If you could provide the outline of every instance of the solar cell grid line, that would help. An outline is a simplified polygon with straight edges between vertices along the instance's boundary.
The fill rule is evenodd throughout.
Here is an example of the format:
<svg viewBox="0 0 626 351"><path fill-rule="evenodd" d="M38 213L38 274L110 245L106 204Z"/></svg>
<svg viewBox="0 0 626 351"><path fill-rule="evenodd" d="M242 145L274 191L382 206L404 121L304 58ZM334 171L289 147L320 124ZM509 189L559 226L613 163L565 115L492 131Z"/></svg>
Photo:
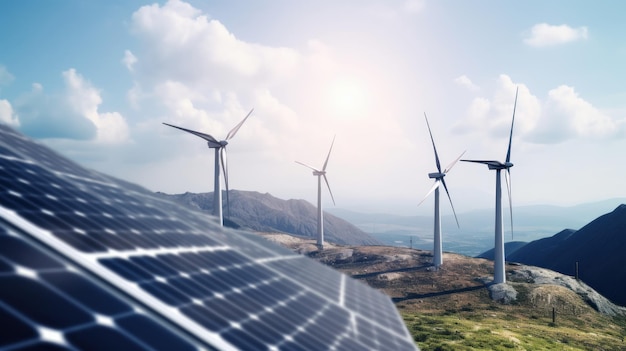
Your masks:
<svg viewBox="0 0 626 351"><path fill-rule="evenodd" d="M288 250L269 243L250 233L221 230L213 220L154 196L140 187L127 187L124 182L93 172L37 168L37 146L29 146L26 139L14 133L7 133L21 140L14 154L20 157L0 157L0 170L9 169L24 180L7 184L0 191L9 194L13 192L35 197L30 202L0 202L0 216L44 245L112 287L123 292L149 310L206 343L221 348L244 347L244 342L261 341L266 349L277 344L263 344L263 338L245 326L256 319L265 320L275 330L290 330L279 343L291 346L296 337L303 342L309 339L301 334L308 329L318 334L322 340L333 340L331 344L318 343L317 348L332 345L342 345L341 339L350 334L360 337L354 322L345 324L344 329L321 324L326 314L333 316L348 315L350 321L366 318L362 311L354 310L323 293L323 288L311 283L311 278L275 268L272 263L296 260L302 258ZM319 275L329 288L338 289L335 284L344 280L340 274L312 261L300 268ZM386 325L373 324L372 329L382 328L378 334L412 343L402 321L396 326L391 318ZM154 265L137 265L137 257L152 257L172 267L178 275L170 275ZM138 240L114 240L131 233L158 241L158 245L138 245ZM96 338L111 334L109 330L97 326L88 330ZM54 195L34 176L36 172L54 189ZM10 147L12 142L0 134L0 146ZM62 212L53 205L63 199L70 211L65 207ZM227 300L228 309L214 303ZM402 345L381 340L381 350L387 344ZM189 284L179 278L189 279L197 285ZM86 340L73 334L72 340ZM55 221L60 213L65 221ZM206 290L196 292L198 284ZM405 330L405 334L396 332L398 328ZM221 329L209 332L219 324ZM237 297L246 303L237 304ZM135 228L135 223L141 223L141 228ZM258 301L265 302L261 310ZM319 306L308 310L306 306ZM48 157L59 157L53 153Z"/></svg>
<svg viewBox="0 0 626 351"><path fill-rule="evenodd" d="M291 260L289 262L283 261L273 261L268 264L284 274L294 277L296 277L310 288L321 293L338 303L341 299L340 285L341 276L336 274L336 271L324 266L317 272L316 278L312 279L306 269L307 263L307 258L302 256L297 259Z"/></svg>
<svg viewBox="0 0 626 351"><path fill-rule="evenodd" d="M341 295L346 301L345 303L368 318L376 319L380 318L385 326L394 331L399 336L410 337L404 326L403 322L397 313L390 299L386 296L377 291L369 289L365 290L367 294L358 294L363 284L361 282L350 279L345 279L347 292ZM285 265L284 262L277 261L272 263L279 267L284 268L291 273L292 266L297 268L298 264L292 265ZM393 337L393 333L387 333L386 338ZM408 346L405 342L404 347Z"/></svg>
<svg viewBox="0 0 626 351"><path fill-rule="evenodd" d="M141 312L141 308L98 283L58 256L41 248L39 244L27 239L0 220L0 287L0 323L3 327L0 331L0 349L7 350L32 348L45 350L64 349L112 349L116 348L143 350L199 350L195 342L165 326L148 314ZM96 329L110 337L97 340L97 346L88 336L87 329Z"/></svg>
<svg viewBox="0 0 626 351"><path fill-rule="evenodd" d="M349 309L357 311L366 318L375 318L382 325L386 326L391 329L403 322L399 314L395 311L395 307L390 299L376 290L362 289L363 282L355 280L346 280L345 295L346 298L345 303ZM407 328L398 328L397 332L402 332L408 334Z"/></svg>

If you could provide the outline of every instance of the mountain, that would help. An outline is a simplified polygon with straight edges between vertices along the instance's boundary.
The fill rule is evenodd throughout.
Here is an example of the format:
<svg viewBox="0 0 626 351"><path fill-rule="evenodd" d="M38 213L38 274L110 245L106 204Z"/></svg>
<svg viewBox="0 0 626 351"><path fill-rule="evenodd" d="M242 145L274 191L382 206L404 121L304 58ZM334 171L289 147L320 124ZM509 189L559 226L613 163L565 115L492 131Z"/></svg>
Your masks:
<svg viewBox="0 0 626 351"><path fill-rule="evenodd" d="M620 204L626 202L626 198L614 198L601 201L581 204L573 206L537 205L519 206L514 206L514 237L510 236L510 224L508 208L504 211L505 240L523 241L528 242L550 236L564 228L580 228L595 218L613 209ZM327 211L345 219L386 244L397 246L410 246L409 238L412 238L413 247L417 247L427 250L432 250L433 225L433 217L429 209L427 215L406 216L386 213L365 213L330 207ZM460 228L458 228L452 214L442 215L442 228L444 236L443 245L443 250L464 254L470 256L476 256L493 247L494 225L494 209L479 209L465 212L457 212ZM426 209L420 208L420 213L424 213ZM450 210L443 208L444 213ZM424 203L421 207L429 206ZM419 211L416 205L415 212Z"/></svg>
<svg viewBox="0 0 626 351"><path fill-rule="evenodd" d="M580 279L614 302L623 306L626 306L626 291L623 287L623 283L626 279L626 254L626 205L620 205L613 211L597 218L577 231L565 230L549 238L535 241L528 244L509 255L507 259L511 261L534 265L546 268L572 276L576 274L576 262L578 262Z"/></svg>
<svg viewBox="0 0 626 351"><path fill-rule="evenodd" d="M508 257L512 253L523 247L529 243L525 242L517 241L514 241L510 242L506 242L505 245L505 257ZM475 256L477 258L482 258L492 260L494 260L494 250L493 248L486 251L479 255Z"/></svg>
<svg viewBox="0 0 626 351"><path fill-rule="evenodd" d="M317 234L317 208L305 200L284 200L276 198L268 193L262 194L258 192L249 191L229 190L229 197L230 209L224 209L225 222L231 226L238 227L260 232L272 232L287 233L303 237L314 238ZM348 222L331 214L325 213L324 218L324 227L325 241L347 245L379 245L378 241ZM188 193L170 195L162 193L157 194L174 201L195 209L212 213L213 205L213 193Z"/></svg>

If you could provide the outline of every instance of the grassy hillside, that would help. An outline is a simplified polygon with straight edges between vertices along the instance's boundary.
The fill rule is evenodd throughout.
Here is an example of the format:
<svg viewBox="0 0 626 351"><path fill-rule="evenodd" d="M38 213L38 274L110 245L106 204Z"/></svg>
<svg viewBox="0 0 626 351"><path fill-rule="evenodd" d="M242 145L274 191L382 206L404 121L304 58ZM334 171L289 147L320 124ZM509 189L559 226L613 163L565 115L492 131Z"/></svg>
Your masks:
<svg viewBox="0 0 626 351"><path fill-rule="evenodd" d="M610 316L600 313L593 307L608 302L596 301L593 293L579 294L558 284L573 279L558 275L553 276L554 284L544 279L534 281L527 276L527 266L507 265L508 282L517 292L517 299L508 305L492 300L488 286L484 283L492 273L492 261L445 253L443 267L437 271L431 270L430 263L432 259L430 252L405 248L381 246L371 247L354 247L332 246L323 252L317 251L311 242L287 239L272 235L272 239L348 274L388 294L395 302L416 342L422 350L626 350L626 320L624 316ZM614 306L617 311L624 314L624 309Z"/></svg>

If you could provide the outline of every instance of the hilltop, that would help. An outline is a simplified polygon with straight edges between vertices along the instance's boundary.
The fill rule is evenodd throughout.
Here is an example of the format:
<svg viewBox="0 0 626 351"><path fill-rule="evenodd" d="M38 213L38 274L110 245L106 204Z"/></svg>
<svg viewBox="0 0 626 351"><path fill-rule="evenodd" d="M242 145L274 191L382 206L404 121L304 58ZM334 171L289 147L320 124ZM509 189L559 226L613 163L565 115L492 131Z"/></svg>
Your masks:
<svg viewBox="0 0 626 351"><path fill-rule="evenodd" d="M305 200L298 200L294 199L284 200L277 198L268 193L263 194L258 192L250 191L231 190L228 192L230 207L224 209L224 216L226 225L237 228L247 229L259 232L271 232L286 233L304 238L314 238L317 234L317 208ZM347 245L380 245L380 242L348 222L329 213L324 213L324 222L325 241ZM212 214L213 206L213 192L203 193L166 194L158 192L158 195L184 205L190 208ZM223 199L226 207L226 197L224 192Z"/></svg>
<svg viewBox="0 0 626 351"><path fill-rule="evenodd" d="M585 284L562 274L532 266L508 264L506 268L508 284L515 292L515 299L504 301L497 286L490 286L493 263L488 260L444 252L444 266L435 272L430 264L432 257L429 251L389 246L352 246L330 245L322 252L318 251L312 240L304 240L281 234L262 234L267 238L333 267L386 293L392 298L403 315L409 329L422 350L520 349L525 350L612 350L625 348L622 339L626 332L625 323L626 309L613 304ZM556 321L551 320L554 308Z"/></svg>

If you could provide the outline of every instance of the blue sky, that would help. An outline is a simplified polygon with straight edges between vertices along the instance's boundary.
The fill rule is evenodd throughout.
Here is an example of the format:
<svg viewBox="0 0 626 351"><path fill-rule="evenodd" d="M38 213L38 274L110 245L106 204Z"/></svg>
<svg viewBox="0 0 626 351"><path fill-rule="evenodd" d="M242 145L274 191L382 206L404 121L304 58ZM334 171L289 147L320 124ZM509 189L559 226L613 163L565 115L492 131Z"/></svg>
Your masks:
<svg viewBox="0 0 626 351"><path fill-rule="evenodd" d="M88 167L141 184L151 190L171 193L212 191L213 155L202 140L162 125L161 121L201 131L222 139L253 107L255 111L228 146L231 188L267 192L281 198L301 198L315 202L316 184L309 171L293 161L321 166L333 136L337 137L327 170L337 207L380 212L431 213L431 200L416 208L432 184L426 175L436 169L423 113L427 112L443 166L467 149L466 158L504 159L516 87L519 91L512 155L513 197L514 205L541 204L570 205L626 195L624 151L626 147L626 38L626 25L621 17L626 6L618 2L550 1L501 2L489 1L370 0L301 2L283 0L226 2L222 1L37 1L0 1L0 79L0 120ZM458 212L493 206L495 174L482 165L458 163L446 178Z"/></svg>

